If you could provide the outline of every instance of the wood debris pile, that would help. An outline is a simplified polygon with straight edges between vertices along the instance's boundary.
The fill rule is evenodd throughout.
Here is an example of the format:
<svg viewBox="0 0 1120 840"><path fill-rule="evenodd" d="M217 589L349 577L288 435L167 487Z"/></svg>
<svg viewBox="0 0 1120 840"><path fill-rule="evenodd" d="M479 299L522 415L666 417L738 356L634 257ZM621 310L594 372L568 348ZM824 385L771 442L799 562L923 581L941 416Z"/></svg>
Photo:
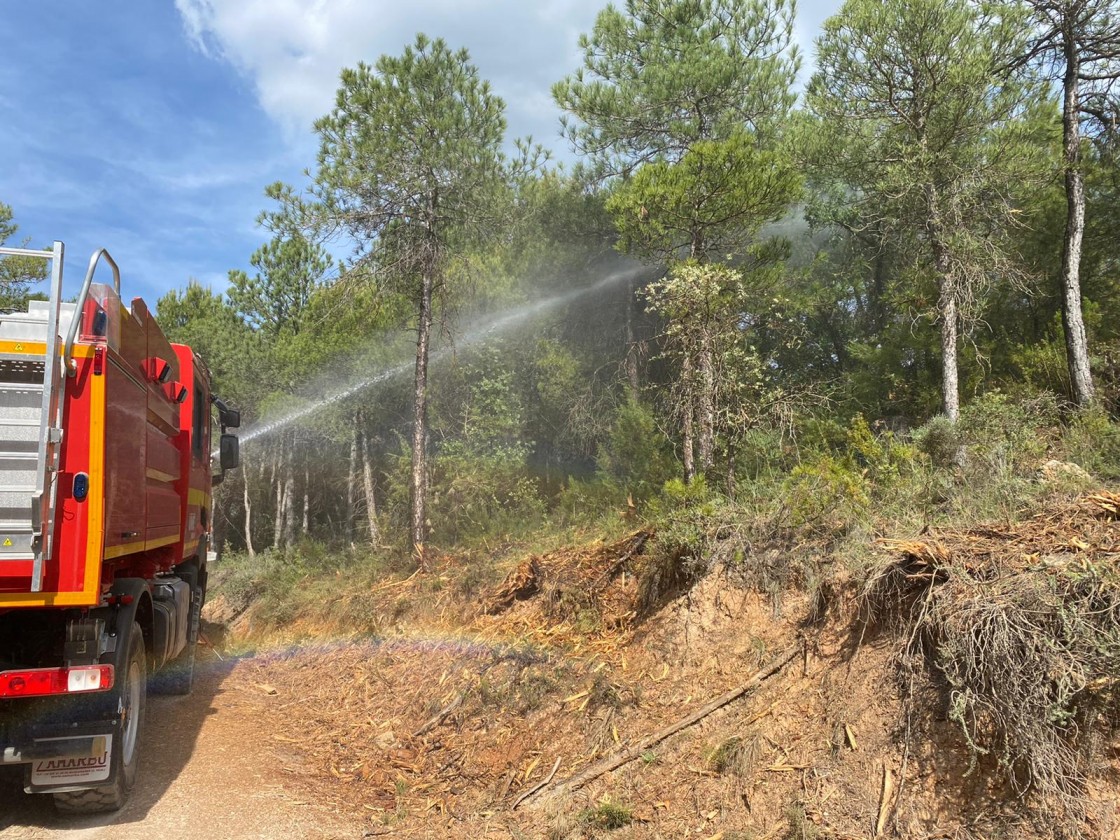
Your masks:
<svg viewBox="0 0 1120 840"><path fill-rule="evenodd" d="M454 615L428 622L433 637L366 641L256 659L246 665L253 673L243 679L245 691L268 698L301 724L301 737L288 730L275 736L279 748L290 745L288 773L329 782L341 808L358 801L372 814L389 815L406 808L459 819L489 809L508 810L549 777L595 760L618 745L615 712L637 702L630 681L663 681L667 672L631 671L626 681L615 677L634 615L635 569L652 534L641 530L614 543L585 546L531 557L515 568L499 586L477 598L475 619L457 625ZM430 598L437 606L445 590L430 595L422 576L388 583L372 596L392 600ZM300 686L296 692L276 688L282 685Z"/></svg>
<svg viewBox="0 0 1120 840"><path fill-rule="evenodd" d="M588 637L609 639L629 629L636 616L637 578L642 562L647 559L643 553L653 535L650 531L639 531L615 542L553 552L529 558L512 571L501 585L483 598L482 613L498 618L479 621L479 631L513 631L555 644L566 635L574 643Z"/></svg>
<svg viewBox="0 0 1120 840"><path fill-rule="evenodd" d="M921 666L938 673L954 699L945 714L957 721L975 759L992 756L1012 784L1026 784L1072 824L1080 823L1086 781L1115 725L1117 702L1114 686L1120 681L1120 496L1104 490L1011 525L993 525L957 531L941 530L921 540L880 540L890 555L863 590L865 614L880 626L894 627L906 642L902 661L912 674Z"/></svg>
<svg viewBox="0 0 1120 840"><path fill-rule="evenodd" d="M1054 569L1070 564L1102 564L1115 570L1120 557L1120 494L1101 491L1086 496L1075 502L1010 525L993 525L953 531L937 531L919 540L886 539L877 541L879 546L902 558L895 569L917 583L932 576L944 583L947 570L952 568L982 579L1038 567Z"/></svg>

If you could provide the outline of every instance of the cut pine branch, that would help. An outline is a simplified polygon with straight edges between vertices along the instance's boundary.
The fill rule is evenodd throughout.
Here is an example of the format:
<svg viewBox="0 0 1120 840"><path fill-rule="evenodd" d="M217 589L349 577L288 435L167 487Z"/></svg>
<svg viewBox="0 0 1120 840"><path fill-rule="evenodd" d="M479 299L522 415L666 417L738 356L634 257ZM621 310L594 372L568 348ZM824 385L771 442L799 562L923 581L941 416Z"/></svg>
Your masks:
<svg viewBox="0 0 1120 840"><path fill-rule="evenodd" d="M426 734L441 724L445 718L461 705L465 697L465 693L460 693L447 705L412 734L411 738L417 738Z"/></svg>

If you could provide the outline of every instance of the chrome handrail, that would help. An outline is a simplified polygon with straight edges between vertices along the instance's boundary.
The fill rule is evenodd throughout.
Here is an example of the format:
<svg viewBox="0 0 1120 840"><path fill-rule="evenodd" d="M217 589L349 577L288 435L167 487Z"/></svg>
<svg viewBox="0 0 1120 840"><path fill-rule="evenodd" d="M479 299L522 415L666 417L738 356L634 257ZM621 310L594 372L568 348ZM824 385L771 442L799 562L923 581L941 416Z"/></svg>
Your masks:
<svg viewBox="0 0 1120 840"><path fill-rule="evenodd" d="M74 316L71 321L64 347L62 363L68 376L76 376L77 368L71 356L74 343L84 307L98 262L103 256L113 269L115 290L118 298L120 297L120 269L105 247L94 252L91 257L83 285L76 302Z"/></svg>
<svg viewBox="0 0 1120 840"><path fill-rule="evenodd" d="M45 564L51 558L57 482L58 448L61 442L60 423L56 424L60 412L58 374L54 361L58 348L58 330L62 291L64 244L55 240L51 254L51 305L48 312L42 400L41 405L36 480L31 502L31 517L34 534L32 543L34 555L31 592L41 592Z"/></svg>
<svg viewBox="0 0 1120 840"><path fill-rule="evenodd" d="M37 258L41 258L49 261L53 259L56 255L54 250L29 249L9 247L0 247L0 255L9 256L21 256Z"/></svg>

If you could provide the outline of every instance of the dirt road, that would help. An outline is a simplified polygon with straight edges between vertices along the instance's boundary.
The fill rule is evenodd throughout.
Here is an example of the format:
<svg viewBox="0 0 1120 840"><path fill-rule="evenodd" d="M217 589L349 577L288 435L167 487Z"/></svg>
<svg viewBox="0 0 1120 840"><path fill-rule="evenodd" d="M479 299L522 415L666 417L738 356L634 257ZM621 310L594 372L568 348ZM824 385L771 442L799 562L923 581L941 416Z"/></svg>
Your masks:
<svg viewBox="0 0 1120 840"><path fill-rule="evenodd" d="M261 715L260 693L241 682L238 662L219 660L213 651L200 647L196 686L189 697L150 696L139 780L128 805L118 813L82 819L57 816L49 797L22 794L22 777L17 768L0 768L0 838L91 840L110 838L117 840L182 840L206 837L253 840L338 840L360 836L362 831L345 827L337 817L286 789L282 773L275 769L282 759Z"/></svg>

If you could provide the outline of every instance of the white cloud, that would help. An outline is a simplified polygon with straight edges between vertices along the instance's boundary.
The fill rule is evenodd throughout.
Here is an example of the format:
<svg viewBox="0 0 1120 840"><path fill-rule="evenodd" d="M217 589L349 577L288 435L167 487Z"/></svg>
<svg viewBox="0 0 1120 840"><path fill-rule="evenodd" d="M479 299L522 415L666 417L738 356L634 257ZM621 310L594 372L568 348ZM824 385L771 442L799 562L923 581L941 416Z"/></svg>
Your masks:
<svg viewBox="0 0 1120 840"><path fill-rule="evenodd" d="M195 47L209 56L225 60L252 81L261 107L295 139L309 131L314 120L332 108L340 71L361 61L372 63L382 54L399 54L418 32L445 39L452 48L466 47L485 78L506 101L511 136L532 133L544 141L556 137L559 111L545 101L551 84L575 68L577 35L591 27L603 0L549 0L540 4L503 0L417 0L407 3L361 0L175 0L186 32Z"/></svg>
<svg viewBox="0 0 1120 840"><path fill-rule="evenodd" d="M559 147L558 124L560 113L551 100L550 85L578 67L580 59L577 45L579 33L589 31L606 0L413 0L405 3L383 0L175 0L186 34L201 52L228 62L251 81L263 110L297 143L306 143L313 122L332 108L340 70L362 61L373 63L382 54L399 54L419 30L432 37L443 37L452 48L466 47L485 78L506 101L511 138L531 133L547 146ZM812 60L811 41L824 17L838 9L841 0L803 0L797 32L807 64Z"/></svg>

